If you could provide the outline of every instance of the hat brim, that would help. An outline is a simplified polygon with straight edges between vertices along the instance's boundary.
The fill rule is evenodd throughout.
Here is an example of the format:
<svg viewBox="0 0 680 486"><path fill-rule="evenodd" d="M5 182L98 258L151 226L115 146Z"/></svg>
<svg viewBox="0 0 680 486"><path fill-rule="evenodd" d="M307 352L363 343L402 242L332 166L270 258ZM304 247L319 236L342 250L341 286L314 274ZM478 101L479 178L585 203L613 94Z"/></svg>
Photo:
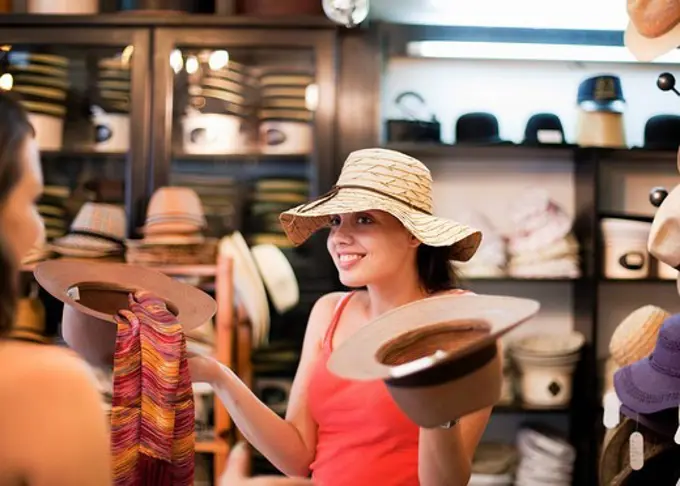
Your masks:
<svg viewBox="0 0 680 486"><path fill-rule="evenodd" d="M296 246L301 244L317 231L330 225L330 216L372 210L385 211L398 219L412 235L424 244L436 247L451 246L450 259L463 262L467 261L475 254L482 240L482 232L457 222L423 213L381 194L354 188L340 188L337 193L330 195L324 200L301 205L284 212L280 216L280 221L288 237Z"/></svg>
<svg viewBox="0 0 680 486"><path fill-rule="evenodd" d="M635 411L642 414L652 414L670 408L677 408L680 389L680 378L669 376L656 371L651 364L650 358L645 358L627 366L620 368L614 375L614 388L622 404Z"/></svg>
<svg viewBox="0 0 680 486"><path fill-rule="evenodd" d="M675 27L665 34L656 38L649 38L640 34L633 23L630 21L624 34L624 44L638 61L645 62L650 62L665 54L666 54L680 46L680 24L676 25Z"/></svg>
<svg viewBox="0 0 680 486"><path fill-rule="evenodd" d="M463 295L450 293L444 295L426 298L397 308L384 314L363 327L332 353L328 363L328 369L339 377L355 380L385 380L397 377L396 367L381 363L378 357L381 349L398 338L406 336L414 331L421 330L444 324L449 328L462 331L472 330L471 322L479 323L476 329L485 331L472 340L456 343L454 350L445 352L431 358L424 368L414 366L412 374L434 367L441 363L457 360L492 344L500 337L535 315L540 307L539 302L529 299L502 296L482 295ZM409 376L400 372L398 377Z"/></svg>
<svg viewBox="0 0 680 486"><path fill-rule="evenodd" d="M78 301L72 289L80 287L102 288L130 292L146 290L162 298L175 313L184 330L193 329L203 324L213 317L217 309L215 301L206 293L195 287L185 284L154 270L123 263L104 263L51 260L37 264L34 273L36 281L50 294L63 303L85 314L104 321L115 323L114 315L85 306Z"/></svg>
<svg viewBox="0 0 680 486"><path fill-rule="evenodd" d="M678 413L676 409L665 410L654 414L640 414L636 412L624 405L621 405L620 410L622 415L637 422L652 431L662 436L672 438L678 426Z"/></svg>

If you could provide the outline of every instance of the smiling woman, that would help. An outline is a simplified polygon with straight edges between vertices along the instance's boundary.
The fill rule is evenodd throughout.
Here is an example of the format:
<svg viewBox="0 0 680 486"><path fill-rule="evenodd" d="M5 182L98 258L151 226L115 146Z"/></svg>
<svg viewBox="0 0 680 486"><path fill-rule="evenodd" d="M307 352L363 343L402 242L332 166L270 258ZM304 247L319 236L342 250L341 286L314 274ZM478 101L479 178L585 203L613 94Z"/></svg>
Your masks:
<svg viewBox="0 0 680 486"><path fill-rule="evenodd" d="M420 161L399 152L381 149L366 149L351 153L333 190L319 198L283 213L279 219L293 244L301 244L321 227L331 227L326 245L343 283L354 291L328 294L318 300L310 315L299 365L291 391L285 419L279 418L257 399L233 373L209 358L194 363L204 380L210 382L243 434L271 463L290 476L311 476L315 483L330 486L352 485L357 486L456 486L468 483L473 455L488 420L490 408L475 412L452 423L429 429L419 427L398 407L382 383L345 380L331 373L326 367L332 350L378 316L408 303L443 293L465 293L457 289L451 261L467 261L474 255L481 241L481 232L457 222L432 215L432 179L429 171Z"/></svg>

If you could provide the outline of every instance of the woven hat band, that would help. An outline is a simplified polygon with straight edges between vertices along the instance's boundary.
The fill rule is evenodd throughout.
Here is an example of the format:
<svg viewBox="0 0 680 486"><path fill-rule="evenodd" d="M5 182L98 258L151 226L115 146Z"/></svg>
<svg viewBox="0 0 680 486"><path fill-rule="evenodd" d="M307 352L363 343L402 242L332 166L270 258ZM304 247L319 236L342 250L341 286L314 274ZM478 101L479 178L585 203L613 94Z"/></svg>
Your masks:
<svg viewBox="0 0 680 486"><path fill-rule="evenodd" d="M318 198L311 201L298 211L302 213L306 212L331 199L342 189L356 189L375 193L393 200L414 210L427 215L432 215L432 212L428 210L403 199L375 188L361 185L349 184L335 185L331 190Z"/></svg>

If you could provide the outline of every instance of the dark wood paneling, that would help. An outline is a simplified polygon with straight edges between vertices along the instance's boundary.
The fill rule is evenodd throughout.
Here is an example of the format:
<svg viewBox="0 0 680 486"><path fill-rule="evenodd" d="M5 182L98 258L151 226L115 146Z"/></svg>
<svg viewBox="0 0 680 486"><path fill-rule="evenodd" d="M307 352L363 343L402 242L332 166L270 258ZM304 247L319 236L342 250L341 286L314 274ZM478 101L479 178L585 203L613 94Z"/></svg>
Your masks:
<svg viewBox="0 0 680 486"><path fill-rule="evenodd" d="M339 173L344 160L350 152L359 149L378 146L380 141L380 106L382 67L382 55L379 46L379 37L376 29L343 29L340 33L339 59L340 57L338 88L336 149L337 153L336 178Z"/></svg>

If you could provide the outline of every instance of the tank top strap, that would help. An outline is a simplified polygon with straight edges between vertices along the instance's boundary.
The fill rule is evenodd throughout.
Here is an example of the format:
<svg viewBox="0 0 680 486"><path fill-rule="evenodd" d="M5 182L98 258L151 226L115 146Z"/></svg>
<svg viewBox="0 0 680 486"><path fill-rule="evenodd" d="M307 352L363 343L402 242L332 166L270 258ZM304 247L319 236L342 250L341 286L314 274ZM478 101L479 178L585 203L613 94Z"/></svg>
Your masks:
<svg viewBox="0 0 680 486"><path fill-rule="evenodd" d="M323 349L332 350L332 340L334 333L339 321L343 311L350 299L355 293L355 291L351 291L346 294L339 300L330 323L326 331L322 344Z"/></svg>

